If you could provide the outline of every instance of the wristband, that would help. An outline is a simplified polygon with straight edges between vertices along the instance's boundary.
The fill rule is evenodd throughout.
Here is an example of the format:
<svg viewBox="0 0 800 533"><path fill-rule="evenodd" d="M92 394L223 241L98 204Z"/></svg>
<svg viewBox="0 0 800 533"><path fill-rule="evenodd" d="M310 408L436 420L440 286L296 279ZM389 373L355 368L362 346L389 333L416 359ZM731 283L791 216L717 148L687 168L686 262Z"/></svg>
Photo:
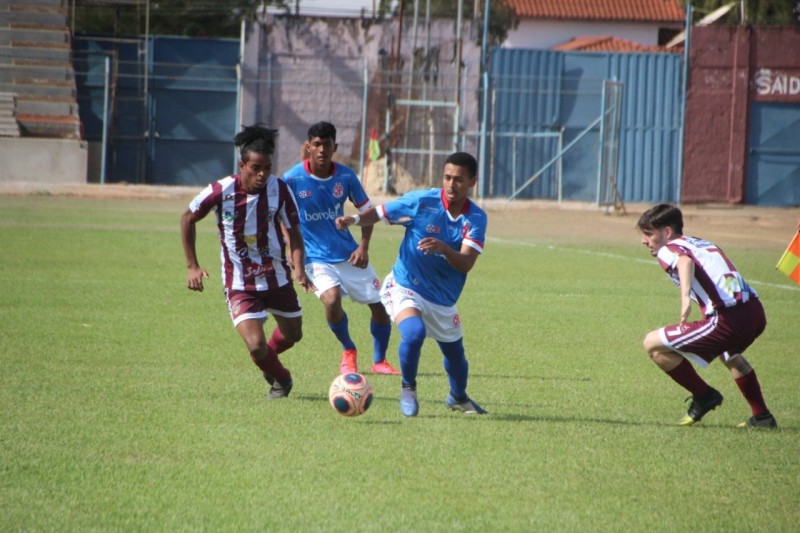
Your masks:
<svg viewBox="0 0 800 533"><path fill-rule="evenodd" d="M359 214L357 214L352 216L353 220L353 225L358 225L359 221L360 223L361 218Z"/></svg>

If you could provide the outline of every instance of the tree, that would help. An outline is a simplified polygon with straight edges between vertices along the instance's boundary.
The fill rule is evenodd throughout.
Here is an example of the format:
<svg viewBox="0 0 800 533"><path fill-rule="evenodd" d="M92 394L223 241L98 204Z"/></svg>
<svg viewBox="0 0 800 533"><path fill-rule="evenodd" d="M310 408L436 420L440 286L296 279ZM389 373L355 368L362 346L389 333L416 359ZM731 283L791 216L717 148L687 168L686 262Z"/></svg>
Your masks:
<svg viewBox="0 0 800 533"><path fill-rule="evenodd" d="M254 19L257 11L269 5L286 7L286 0L141 0L137 1L125 0L119 1L77 0L74 14L76 31L132 35L145 33L148 5L149 3L149 32L153 35L173 35L199 37L239 37L241 19Z"/></svg>
<svg viewBox="0 0 800 533"><path fill-rule="evenodd" d="M749 24L800 24L800 3L796 0L744 0L745 10L744 21ZM706 14L718 8L731 3L731 0L690 0L685 3L690 4L702 14ZM741 6L743 2L737 1L731 11L722 19L728 24L739 24L742 20Z"/></svg>

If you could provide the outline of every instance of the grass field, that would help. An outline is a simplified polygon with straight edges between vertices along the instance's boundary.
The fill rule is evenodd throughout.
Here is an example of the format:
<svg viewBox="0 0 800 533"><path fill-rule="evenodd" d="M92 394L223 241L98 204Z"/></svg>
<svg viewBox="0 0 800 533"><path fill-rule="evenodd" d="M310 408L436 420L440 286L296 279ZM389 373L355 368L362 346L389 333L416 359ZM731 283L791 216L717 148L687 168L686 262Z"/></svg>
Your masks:
<svg viewBox="0 0 800 533"><path fill-rule="evenodd" d="M293 373L296 387L287 401L266 401L266 386L230 324L220 287L217 231L209 218L198 226L198 253L212 276L203 294L188 292L177 222L189 199L110 199L40 195L0 197L0 402L0 531L797 531L800 520L800 350L800 289L773 268L800 218L800 210L687 209L686 232L712 239L725 249L761 295L770 321L767 330L748 353L781 429L773 431L736 430L750 412L724 367L718 361L701 373L727 397L724 404L692 429L674 426L687 407L684 392L649 362L640 345L645 331L678 319L679 294L643 247L634 228L637 215L609 216L592 209L531 208L490 211L490 238L459 302L471 371L469 393L491 412L486 417L462 416L444 408L447 382L435 342L427 342L419 369L420 417L406 420L398 411L399 377L368 375L377 395L368 413L354 420L335 415L327 403L327 387L337 372L339 350L313 295L303 295L305 338L282 358ZM371 259L381 275L390 270L401 229L379 226L372 241ZM366 310L346 302L353 334L365 363L370 354ZM397 363L395 329L389 361Z"/></svg>

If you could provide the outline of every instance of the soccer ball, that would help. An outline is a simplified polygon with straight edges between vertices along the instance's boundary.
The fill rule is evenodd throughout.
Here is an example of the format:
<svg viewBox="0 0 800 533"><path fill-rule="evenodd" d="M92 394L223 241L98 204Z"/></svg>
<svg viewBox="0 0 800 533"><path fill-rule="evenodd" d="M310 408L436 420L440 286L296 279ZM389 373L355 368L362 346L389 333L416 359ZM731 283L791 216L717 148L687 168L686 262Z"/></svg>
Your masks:
<svg viewBox="0 0 800 533"><path fill-rule="evenodd" d="M363 375L356 373L348 373L337 376L332 383L329 390L329 401L334 410L341 415L350 417L362 415L370 407L373 397L373 391L371 386L367 380Z"/></svg>

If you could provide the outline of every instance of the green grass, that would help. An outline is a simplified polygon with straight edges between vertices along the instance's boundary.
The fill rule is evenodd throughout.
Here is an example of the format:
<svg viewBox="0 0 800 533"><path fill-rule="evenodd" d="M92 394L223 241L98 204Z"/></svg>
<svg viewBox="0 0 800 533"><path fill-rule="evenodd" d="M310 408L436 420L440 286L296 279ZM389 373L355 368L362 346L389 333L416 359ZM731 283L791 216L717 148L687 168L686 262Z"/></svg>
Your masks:
<svg viewBox="0 0 800 533"><path fill-rule="evenodd" d="M796 531L800 518L800 404L797 353L800 293L773 271L778 252L725 246L762 295L770 326L748 353L781 429L767 433L734 429L750 412L724 367L717 362L701 373L726 396L725 404L692 429L674 426L686 409L684 393L647 360L640 345L644 333L678 316L678 293L638 244L636 238L594 245L586 234L556 245L535 234L507 239L503 227L492 227L486 252L471 274L459 305L471 369L469 392L492 413L485 417L462 416L444 409L447 382L435 342L426 343L419 371L420 417L406 420L398 411L399 378L369 375L377 396L369 412L355 420L337 416L327 404L326 391L337 370L339 349L313 295L303 295L305 339L283 357L297 383L289 400L268 402L264 383L231 326L220 287L217 237L210 219L198 228L198 255L212 276L203 294L188 292L177 224L185 202L44 197L0 197L0 402L0 530L262 531L267 530L386 531ZM380 274L389 270L401 235L398 228L376 228L371 255ZM366 363L370 351L366 309L346 302L352 332ZM397 331L393 332L390 360L396 362Z"/></svg>

